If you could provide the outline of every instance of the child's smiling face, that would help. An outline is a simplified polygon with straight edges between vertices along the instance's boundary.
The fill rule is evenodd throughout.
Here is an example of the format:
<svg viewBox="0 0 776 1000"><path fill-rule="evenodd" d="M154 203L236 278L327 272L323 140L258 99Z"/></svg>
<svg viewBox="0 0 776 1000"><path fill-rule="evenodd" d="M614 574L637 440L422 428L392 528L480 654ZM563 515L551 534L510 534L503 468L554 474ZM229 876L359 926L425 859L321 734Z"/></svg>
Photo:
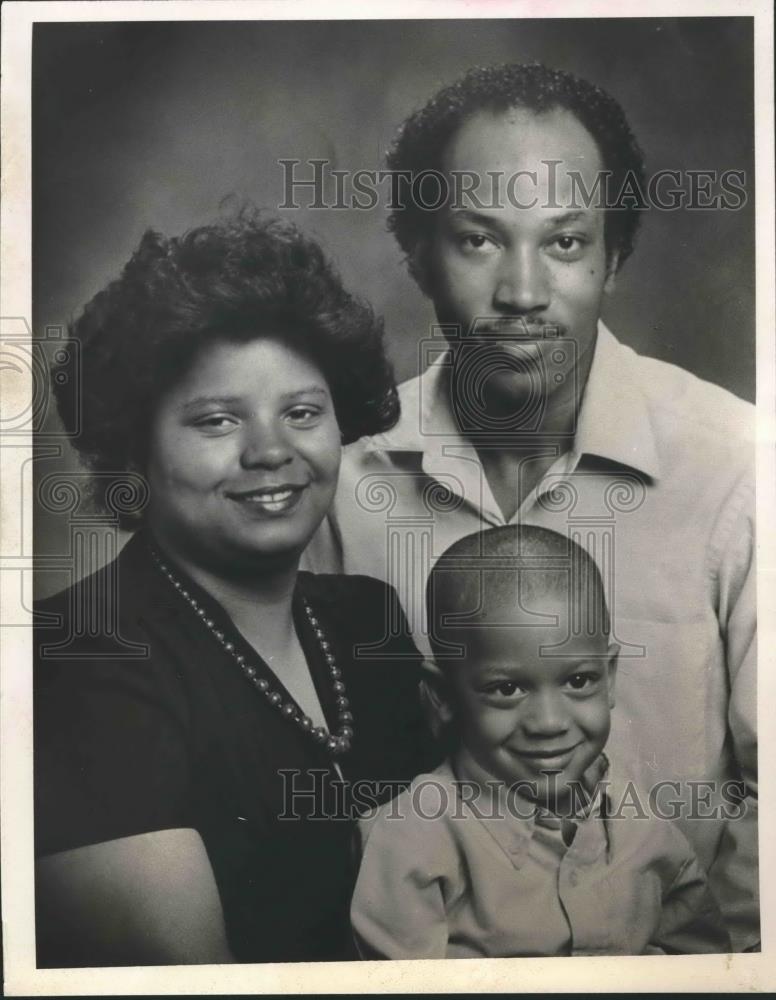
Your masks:
<svg viewBox="0 0 776 1000"><path fill-rule="evenodd" d="M511 785L520 782L520 793L551 809L560 807L569 794L569 785L579 781L604 748L609 735L617 651L602 632L569 635L569 611L566 594L547 594L541 603L543 623L504 609L471 627L456 632L454 640L466 645L466 660L447 669L450 716L456 720L462 755L475 765L474 771Z"/></svg>

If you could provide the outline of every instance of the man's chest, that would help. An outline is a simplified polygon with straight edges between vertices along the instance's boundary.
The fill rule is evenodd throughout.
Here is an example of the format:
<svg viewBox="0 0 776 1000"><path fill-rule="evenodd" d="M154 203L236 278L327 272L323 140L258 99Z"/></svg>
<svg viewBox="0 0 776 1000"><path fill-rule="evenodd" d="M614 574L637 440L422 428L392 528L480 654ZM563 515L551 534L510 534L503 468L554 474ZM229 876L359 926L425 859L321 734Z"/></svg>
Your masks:
<svg viewBox="0 0 776 1000"><path fill-rule="evenodd" d="M591 553L600 568L612 616L668 624L708 621L713 615L713 593L708 571L708 542L714 516L692 491L663 490L635 471L592 471L580 467L569 473L557 459L529 490L526 480L523 501L510 523L535 524L567 535ZM450 545L468 534L509 523L498 509L482 465L472 461L437 461L430 470L376 463L351 478L345 469L335 514L345 574L361 573L385 580L397 589L415 637L424 649L428 649L424 602L425 583L434 563ZM624 634L619 637L626 657L631 645L644 645Z"/></svg>

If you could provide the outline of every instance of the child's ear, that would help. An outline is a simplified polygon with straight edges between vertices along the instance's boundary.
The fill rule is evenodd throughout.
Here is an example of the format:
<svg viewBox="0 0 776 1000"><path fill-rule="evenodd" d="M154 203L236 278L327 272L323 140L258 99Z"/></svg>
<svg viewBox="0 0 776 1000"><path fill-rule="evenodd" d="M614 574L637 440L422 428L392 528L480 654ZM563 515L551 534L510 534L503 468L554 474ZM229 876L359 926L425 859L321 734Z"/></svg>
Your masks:
<svg viewBox="0 0 776 1000"><path fill-rule="evenodd" d="M615 708L615 684L618 658L620 650L620 646L616 643L609 643L607 654L606 669L607 667L607 683L609 698L609 705L610 709Z"/></svg>
<svg viewBox="0 0 776 1000"><path fill-rule="evenodd" d="M452 721L453 713L448 680L444 674L433 661L424 659L422 664L423 686L425 696L436 717L442 724L447 725Z"/></svg>

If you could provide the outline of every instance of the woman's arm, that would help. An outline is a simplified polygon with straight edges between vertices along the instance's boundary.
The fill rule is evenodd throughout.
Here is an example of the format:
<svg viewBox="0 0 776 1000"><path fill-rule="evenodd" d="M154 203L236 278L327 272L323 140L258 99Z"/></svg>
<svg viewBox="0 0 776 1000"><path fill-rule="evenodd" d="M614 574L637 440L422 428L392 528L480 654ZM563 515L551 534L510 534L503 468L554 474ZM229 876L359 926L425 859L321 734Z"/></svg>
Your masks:
<svg viewBox="0 0 776 1000"><path fill-rule="evenodd" d="M170 829L117 839L42 857L36 866L36 911L38 967L234 963L227 941L223 912L211 865L199 834L191 829Z"/></svg>

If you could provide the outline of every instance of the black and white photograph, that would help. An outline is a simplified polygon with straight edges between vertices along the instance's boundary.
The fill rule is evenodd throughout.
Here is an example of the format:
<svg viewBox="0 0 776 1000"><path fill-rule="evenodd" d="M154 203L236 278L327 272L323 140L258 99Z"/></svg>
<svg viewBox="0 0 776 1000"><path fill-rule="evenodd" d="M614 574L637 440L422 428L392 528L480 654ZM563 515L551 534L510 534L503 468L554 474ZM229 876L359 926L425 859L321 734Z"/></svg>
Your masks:
<svg viewBox="0 0 776 1000"><path fill-rule="evenodd" d="M564 4L428 2L362 11L315 3L192 3L7 3L3 10L3 253L0 363L3 947L7 995L451 991L766 991L773 986L773 736L757 734L775 691L773 16L768 4L601 5L595 14Z"/></svg>

